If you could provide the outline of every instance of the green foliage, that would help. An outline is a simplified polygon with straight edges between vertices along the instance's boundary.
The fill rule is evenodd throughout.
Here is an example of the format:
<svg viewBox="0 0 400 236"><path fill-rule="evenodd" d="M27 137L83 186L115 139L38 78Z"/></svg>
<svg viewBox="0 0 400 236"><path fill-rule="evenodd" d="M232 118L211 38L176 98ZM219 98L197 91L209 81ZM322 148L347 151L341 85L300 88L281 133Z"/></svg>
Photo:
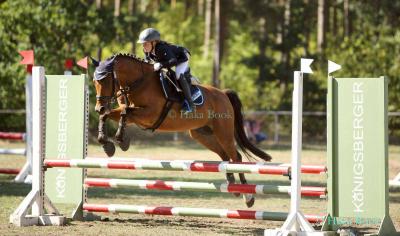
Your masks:
<svg viewBox="0 0 400 236"><path fill-rule="evenodd" d="M398 102L400 98L400 79L399 74L400 64L395 62L400 61L400 30L395 31L393 35L388 28L382 28L377 31L366 31L362 34L356 35L345 39L338 49L331 52L333 58L343 64L343 69L337 74L349 77L370 77L387 76L389 80L389 110L394 111L400 110L400 106Z"/></svg>
<svg viewBox="0 0 400 236"><path fill-rule="evenodd" d="M318 6L316 1L290 1L290 18L285 28L285 17L286 1L227 1L223 0L221 9L223 45L220 76L221 87L234 89L239 93L246 110L291 110L292 72L299 67L300 57L308 57L316 59L313 65L314 74L304 77L304 109L310 111L325 111L326 75L326 58L343 65L343 69L335 74L336 76L357 77L373 77L384 75L389 78L389 111L400 111L400 45L400 3L395 1L358 1L350 2L351 31L348 37L344 36L344 21L343 0L331 1L330 10L330 21L325 48L320 54L317 50L317 12ZM208 49L208 57L204 58L205 13L199 15L197 2L178 0L173 7L170 1L135 1L133 15L128 10L128 1L121 1L120 16L114 16L114 1L104 0L101 8L96 8L96 1L74 0L14 0L0 2L0 109L24 109L24 97L25 68L18 64L20 57L16 51L34 48L36 65L45 65L48 74L59 74L63 72L64 60L68 58L78 59L90 54L96 56L100 48L103 59L119 52L131 52L133 46L137 55L143 56L141 45L134 44L140 31L147 27L154 27L160 30L163 40L187 47L191 52L190 66L193 74L206 84L211 84L215 33L214 24L214 11L211 30L211 41ZM24 119L1 115L0 120L0 128L15 129L23 129ZM311 120L304 123L310 135L317 134L323 126L314 124ZM399 119L390 122L391 127L400 127L400 122ZM83 73L81 69L74 67L73 73ZM91 128L96 131L96 123L91 123ZM333 19L333 8L338 14ZM93 94L90 103L95 103ZM95 118L96 114L92 113L90 117Z"/></svg>
<svg viewBox="0 0 400 236"><path fill-rule="evenodd" d="M87 6L80 2L64 1L60 0L54 1L35 0L33 1L7 1L0 5L0 27L1 31L0 36L0 66L2 69L0 73L0 82L2 85L0 89L1 100L0 103L0 109L23 109L25 101L24 90L25 67L17 64L20 59L17 51L34 48L36 61L36 65L46 65L46 72L50 74L55 73L62 73L64 60L77 54L82 54L82 47L85 43L82 39L86 32L90 28ZM9 117L1 116L2 128L15 128L15 123L9 121ZM23 127L24 118L19 125Z"/></svg>
<svg viewBox="0 0 400 236"><path fill-rule="evenodd" d="M152 25L148 25L159 29L163 40L176 44L179 44L188 48L193 55L200 54L202 51L202 44L204 29L204 25L201 18L186 11L185 13L184 4L178 3L174 9L170 8L164 11L161 11L155 14L156 22Z"/></svg>
<svg viewBox="0 0 400 236"><path fill-rule="evenodd" d="M226 41L230 47L229 53L224 60L221 66L220 81L221 79L221 87L236 90L239 94L245 108L253 108L257 103L257 87L255 86L258 72L256 69L249 66L249 61L254 55L258 54L257 45L252 39L250 34L242 29L238 21L231 22L231 37ZM243 50L243 45L246 45L247 50Z"/></svg>

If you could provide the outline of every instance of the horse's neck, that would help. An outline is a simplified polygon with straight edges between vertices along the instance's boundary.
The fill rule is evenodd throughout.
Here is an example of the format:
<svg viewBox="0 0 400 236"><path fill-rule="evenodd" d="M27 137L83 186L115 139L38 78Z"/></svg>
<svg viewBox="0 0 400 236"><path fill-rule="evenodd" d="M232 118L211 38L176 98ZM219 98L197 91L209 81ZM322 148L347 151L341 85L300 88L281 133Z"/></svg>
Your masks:
<svg viewBox="0 0 400 236"><path fill-rule="evenodd" d="M136 68L136 70L132 70L129 74L131 75L134 74L138 76L135 78L128 78L129 82L127 83L132 83L139 78L144 80L140 84L137 89L135 89L132 93L133 102L136 104L145 105L143 106L152 105L146 103L153 103L153 102L157 103L157 101L164 98L162 92L162 90L158 76L158 74L153 72L153 66L146 63L140 62L136 62L137 64L129 68Z"/></svg>
<svg viewBox="0 0 400 236"><path fill-rule="evenodd" d="M147 81L149 76L153 73L152 66L146 63L139 61L129 61L121 68L123 72L125 78L122 79L121 83L126 83L126 85L128 85L134 83L139 80L143 79L144 81L140 84L144 83L148 83L151 81Z"/></svg>
<svg viewBox="0 0 400 236"><path fill-rule="evenodd" d="M162 89L161 87L159 73L157 72L156 74L154 71L153 66L149 66L145 72L145 83L143 87L143 90L149 89L146 91L151 91L152 94L151 95L155 97L162 97Z"/></svg>
<svg viewBox="0 0 400 236"><path fill-rule="evenodd" d="M146 88L160 87L159 82L158 74L156 73L154 73L153 66L146 63L143 63L141 66L142 71L140 72L142 75L144 80L142 88L142 90Z"/></svg>

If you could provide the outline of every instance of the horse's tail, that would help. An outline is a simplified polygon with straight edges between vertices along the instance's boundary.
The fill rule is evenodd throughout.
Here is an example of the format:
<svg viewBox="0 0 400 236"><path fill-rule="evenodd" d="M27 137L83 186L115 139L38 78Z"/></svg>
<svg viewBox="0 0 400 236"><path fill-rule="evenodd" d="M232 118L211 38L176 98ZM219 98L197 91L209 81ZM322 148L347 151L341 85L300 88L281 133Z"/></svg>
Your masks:
<svg viewBox="0 0 400 236"><path fill-rule="evenodd" d="M234 129L235 139L238 145L242 151L247 157L251 157L249 151L258 157L266 161L270 161L272 159L270 155L261 150L251 143L247 137L244 128L242 110L242 104L236 92L232 90L223 90L228 97L233 107L234 111Z"/></svg>

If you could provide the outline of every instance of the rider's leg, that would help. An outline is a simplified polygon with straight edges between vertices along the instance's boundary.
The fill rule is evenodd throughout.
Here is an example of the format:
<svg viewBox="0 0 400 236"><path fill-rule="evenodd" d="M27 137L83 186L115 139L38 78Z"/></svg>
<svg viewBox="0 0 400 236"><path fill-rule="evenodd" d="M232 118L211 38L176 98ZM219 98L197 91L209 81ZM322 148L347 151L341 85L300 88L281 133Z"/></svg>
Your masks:
<svg viewBox="0 0 400 236"><path fill-rule="evenodd" d="M193 102L191 94L190 85L188 81L185 77L185 73L188 69L189 65L188 61L182 63L177 65L176 68L175 73L176 71L176 77L182 89L184 95L189 104L189 108L188 112L192 112L195 107L194 103Z"/></svg>

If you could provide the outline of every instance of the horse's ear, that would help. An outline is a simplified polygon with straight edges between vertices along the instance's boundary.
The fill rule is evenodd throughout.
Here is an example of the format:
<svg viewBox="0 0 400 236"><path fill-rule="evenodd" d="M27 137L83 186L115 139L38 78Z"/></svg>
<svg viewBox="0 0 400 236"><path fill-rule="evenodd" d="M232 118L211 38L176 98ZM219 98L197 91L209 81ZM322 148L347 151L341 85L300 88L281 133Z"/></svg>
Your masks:
<svg viewBox="0 0 400 236"><path fill-rule="evenodd" d="M100 66L99 65L99 61L95 60L93 57L89 56L89 57L91 60L92 64L96 67Z"/></svg>

